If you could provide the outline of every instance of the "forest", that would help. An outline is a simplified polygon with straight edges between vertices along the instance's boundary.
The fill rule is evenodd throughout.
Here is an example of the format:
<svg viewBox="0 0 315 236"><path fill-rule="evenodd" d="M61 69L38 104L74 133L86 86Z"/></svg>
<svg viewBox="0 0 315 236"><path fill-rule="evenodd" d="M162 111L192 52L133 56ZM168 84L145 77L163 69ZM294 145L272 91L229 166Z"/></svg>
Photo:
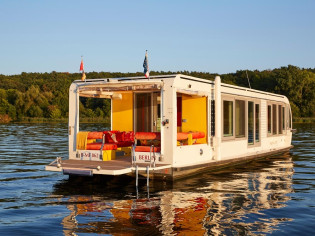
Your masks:
<svg viewBox="0 0 315 236"><path fill-rule="evenodd" d="M23 72L17 75L4 75L0 74L0 123L24 121L27 118L40 118L54 120L68 117L68 93L69 87L72 81L81 79L81 73L54 72L50 73L27 73ZM290 65L289 66L268 70L258 71L240 70L235 73L223 74L220 75L223 83L249 87L248 79L249 79L251 88L264 91L285 95L290 100L293 117L315 117L315 69L305 69ZM93 118L109 119L110 113L110 101L107 99L98 99L84 98L80 100L80 117ZM141 76L144 74L139 72L135 73L90 72L86 74L87 79L127 77L136 76ZM174 74L179 73L206 79L213 80L217 74L213 74L205 72L197 72L181 71L175 72L155 71L151 71L150 76L159 75Z"/></svg>

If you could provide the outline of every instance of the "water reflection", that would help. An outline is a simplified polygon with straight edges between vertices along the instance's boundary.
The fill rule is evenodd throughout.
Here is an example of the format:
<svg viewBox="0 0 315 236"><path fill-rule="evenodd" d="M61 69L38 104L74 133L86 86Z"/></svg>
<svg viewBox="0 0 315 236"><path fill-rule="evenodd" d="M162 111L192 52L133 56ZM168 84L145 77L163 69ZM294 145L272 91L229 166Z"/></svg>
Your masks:
<svg viewBox="0 0 315 236"><path fill-rule="evenodd" d="M123 178L100 178L87 180L77 179L65 180L57 183L54 188L54 194L62 197L58 200L66 205L70 213L62 220L63 230L66 235L89 232L115 235L117 234L132 235L136 234L195 235L265 234L279 230L281 225L292 220L285 211L281 211L288 203L292 189L293 163L290 154L286 153L279 158L270 158L213 174L205 174L183 180L178 181L170 185L163 183L150 183L150 197L148 198L144 180L140 188L138 199L134 180L127 177Z"/></svg>
<svg viewBox="0 0 315 236"><path fill-rule="evenodd" d="M175 235L179 234L194 235L268 234L295 235L314 235L315 209L314 199L315 193L315 124L294 125L297 130L293 139L294 149L284 155L253 163L241 165L236 168L212 174L205 174L179 181L171 185L151 182L149 199L145 180L140 181L138 199L134 179L126 177L122 178L103 178L67 180L67 177L59 173L45 171L44 167L58 156L67 157L67 124L0 124L0 235L59 235L63 230L66 235L75 234L81 235L85 232L91 234L102 233L116 235L154 235L158 234ZM100 130L105 125L85 124L81 126L86 130Z"/></svg>

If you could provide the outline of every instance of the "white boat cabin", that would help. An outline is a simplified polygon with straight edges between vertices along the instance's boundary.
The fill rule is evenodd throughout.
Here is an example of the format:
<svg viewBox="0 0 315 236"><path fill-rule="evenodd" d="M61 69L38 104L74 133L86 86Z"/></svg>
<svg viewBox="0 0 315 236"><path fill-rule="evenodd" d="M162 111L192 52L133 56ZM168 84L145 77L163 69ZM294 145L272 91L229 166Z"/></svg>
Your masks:
<svg viewBox="0 0 315 236"><path fill-rule="evenodd" d="M292 130L292 117L289 101L285 96L222 83L219 76L213 81L177 74L163 76L139 77L108 79L94 79L83 81L74 81L70 87L69 98L69 156L67 160L59 158L45 168L51 171L61 171L65 174L95 175L96 174L111 175L132 174L139 173L145 175L149 174L161 178L173 179L185 176L200 171L210 171L215 168L261 157L291 148ZM79 97L88 97L100 99L111 99L111 127L96 131L81 130L79 126Z"/></svg>

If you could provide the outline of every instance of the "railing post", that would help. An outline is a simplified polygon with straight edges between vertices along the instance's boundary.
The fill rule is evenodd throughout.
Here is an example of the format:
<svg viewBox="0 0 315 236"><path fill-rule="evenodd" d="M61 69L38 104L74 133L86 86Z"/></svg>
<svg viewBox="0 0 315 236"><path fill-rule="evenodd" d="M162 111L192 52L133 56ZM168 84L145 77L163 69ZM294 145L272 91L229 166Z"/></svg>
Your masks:
<svg viewBox="0 0 315 236"><path fill-rule="evenodd" d="M138 164L136 167L136 186L138 189Z"/></svg>
<svg viewBox="0 0 315 236"><path fill-rule="evenodd" d="M147 187L149 187L149 166L146 167L147 175Z"/></svg>

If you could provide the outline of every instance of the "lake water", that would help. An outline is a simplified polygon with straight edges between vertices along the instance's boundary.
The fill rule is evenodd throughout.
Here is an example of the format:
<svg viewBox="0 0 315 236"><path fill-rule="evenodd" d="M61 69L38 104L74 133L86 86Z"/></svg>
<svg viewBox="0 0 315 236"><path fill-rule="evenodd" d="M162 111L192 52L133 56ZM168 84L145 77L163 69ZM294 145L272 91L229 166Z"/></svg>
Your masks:
<svg viewBox="0 0 315 236"><path fill-rule="evenodd" d="M67 124L0 124L0 235L95 235L99 234L118 235L272 235L315 235L315 125L308 124L294 125L298 132L294 134L293 149L289 152L263 160L246 164L213 174L202 174L169 184L161 183L149 183L151 188L147 189L145 180L141 180L138 191L136 191L134 179L128 178L69 179L60 173L48 172L44 170L44 166L52 161L58 156L67 157ZM99 130L101 126L85 125L86 130Z"/></svg>

